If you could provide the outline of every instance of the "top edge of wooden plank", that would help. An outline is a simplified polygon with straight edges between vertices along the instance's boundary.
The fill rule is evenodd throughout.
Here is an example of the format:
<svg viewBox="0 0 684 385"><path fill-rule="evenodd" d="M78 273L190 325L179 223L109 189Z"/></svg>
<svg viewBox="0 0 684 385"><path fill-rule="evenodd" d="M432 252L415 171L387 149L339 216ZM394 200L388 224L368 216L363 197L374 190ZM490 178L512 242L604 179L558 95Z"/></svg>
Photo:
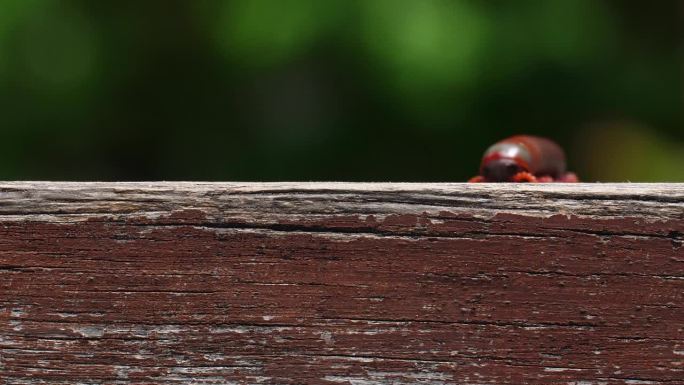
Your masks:
<svg viewBox="0 0 684 385"><path fill-rule="evenodd" d="M206 190L225 189L250 190L286 190L290 189L307 190L331 190L335 191L348 190L390 191L401 190L409 191L430 190L448 190L465 191L469 190L504 191L561 191L576 192L580 191L595 192L656 192L684 192L684 183L661 182L657 183L630 182L616 183L476 183L450 182L286 182L251 182L229 181L214 182L202 181L130 181L114 182L88 181L83 182L61 181L0 181L0 188L51 189L113 189L117 188L152 189Z"/></svg>
<svg viewBox="0 0 684 385"><path fill-rule="evenodd" d="M25 182L0 182L0 221L31 220L47 221L82 220L98 217L148 217L153 219L181 211L195 211L211 222L219 223L236 218L249 223L275 223L290 216L351 216L356 217L398 215L441 215L445 213L485 218L501 214L547 217L556 215L607 218L633 218L651 221L674 220L678 222L684 221L684 183L620 183L526 184L502 183L496 184L438 183L294 182Z"/></svg>

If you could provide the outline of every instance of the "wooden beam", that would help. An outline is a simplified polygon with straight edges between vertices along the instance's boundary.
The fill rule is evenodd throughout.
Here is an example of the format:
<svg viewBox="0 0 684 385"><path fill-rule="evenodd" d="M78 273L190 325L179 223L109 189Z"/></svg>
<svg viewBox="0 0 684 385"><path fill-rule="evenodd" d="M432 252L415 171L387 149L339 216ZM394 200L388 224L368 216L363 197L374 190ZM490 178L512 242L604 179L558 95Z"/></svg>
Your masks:
<svg viewBox="0 0 684 385"><path fill-rule="evenodd" d="M312 183L79 183L17 182L0 184L0 384L208 384L245 383L282 384L680 384L684 382L684 184L500 184Z"/></svg>

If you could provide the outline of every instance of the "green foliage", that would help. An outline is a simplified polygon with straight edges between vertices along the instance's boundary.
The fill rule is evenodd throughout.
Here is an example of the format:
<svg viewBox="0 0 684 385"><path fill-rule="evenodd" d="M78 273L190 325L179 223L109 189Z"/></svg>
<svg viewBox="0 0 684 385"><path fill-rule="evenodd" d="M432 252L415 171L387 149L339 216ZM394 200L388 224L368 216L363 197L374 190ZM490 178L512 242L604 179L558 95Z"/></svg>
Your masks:
<svg viewBox="0 0 684 385"><path fill-rule="evenodd" d="M475 80L474 76L482 64L482 51L486 44L491 21L474 4L464 1L441 1L383 0L364 2L361 8L363 16L362 25L363 39L373 60L377 61L380 71L388 70L388 81L398 84L399 92L421 92L466 84Z"/></svg>
<svg viewBox="0 0 684 385"><path fill-rule="evenodd" d="M513 1L433 0L302 0L165 1L7 0L0 2L0 91L4 138L0 147L1 178L97 179L394 180L464 180L475 172L482 150L493 141L517 132L550 136L568 147L571 166L586 180L684 180L681 167L683 139L679 4L673 0L639 3L598 0L523 0Z"/></svg>
<svg viewBox="0 0 684 385"><path fill-rule="evenodd" d="M216 27L220 47L229 58L248 66L274 66L289 62L310 49L326 32L337 15L337 10L341 5L338 0L321 1L309 0L274 1L269 0L238 0L230 2L223 2L218 9L220 17Z"/></svg>

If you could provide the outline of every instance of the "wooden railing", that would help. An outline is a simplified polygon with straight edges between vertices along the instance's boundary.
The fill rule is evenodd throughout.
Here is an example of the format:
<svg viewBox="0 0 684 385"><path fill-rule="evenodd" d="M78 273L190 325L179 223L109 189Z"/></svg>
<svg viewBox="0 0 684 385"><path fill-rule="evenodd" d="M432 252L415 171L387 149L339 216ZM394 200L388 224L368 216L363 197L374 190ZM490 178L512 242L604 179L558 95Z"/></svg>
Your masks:
<svg viewBox="0 0 684 385"><path fill-rule="evenodd" d="M472 384L684 384L684 184L464 184L310 183L0 183L0 384L8 384Z"/></svg>

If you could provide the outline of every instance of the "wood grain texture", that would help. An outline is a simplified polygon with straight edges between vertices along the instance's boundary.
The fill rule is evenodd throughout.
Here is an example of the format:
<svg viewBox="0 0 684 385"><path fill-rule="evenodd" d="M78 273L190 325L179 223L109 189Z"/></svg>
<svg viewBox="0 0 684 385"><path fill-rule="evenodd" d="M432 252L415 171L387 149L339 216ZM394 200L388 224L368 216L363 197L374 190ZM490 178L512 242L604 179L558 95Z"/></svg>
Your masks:
<svg viewBox="0 0 684 385"><path fill-rule="evenodd" d="M470 384L684 384L684 184L495 184L239 183L45 183L0 183L0 384Z"/></svg>

